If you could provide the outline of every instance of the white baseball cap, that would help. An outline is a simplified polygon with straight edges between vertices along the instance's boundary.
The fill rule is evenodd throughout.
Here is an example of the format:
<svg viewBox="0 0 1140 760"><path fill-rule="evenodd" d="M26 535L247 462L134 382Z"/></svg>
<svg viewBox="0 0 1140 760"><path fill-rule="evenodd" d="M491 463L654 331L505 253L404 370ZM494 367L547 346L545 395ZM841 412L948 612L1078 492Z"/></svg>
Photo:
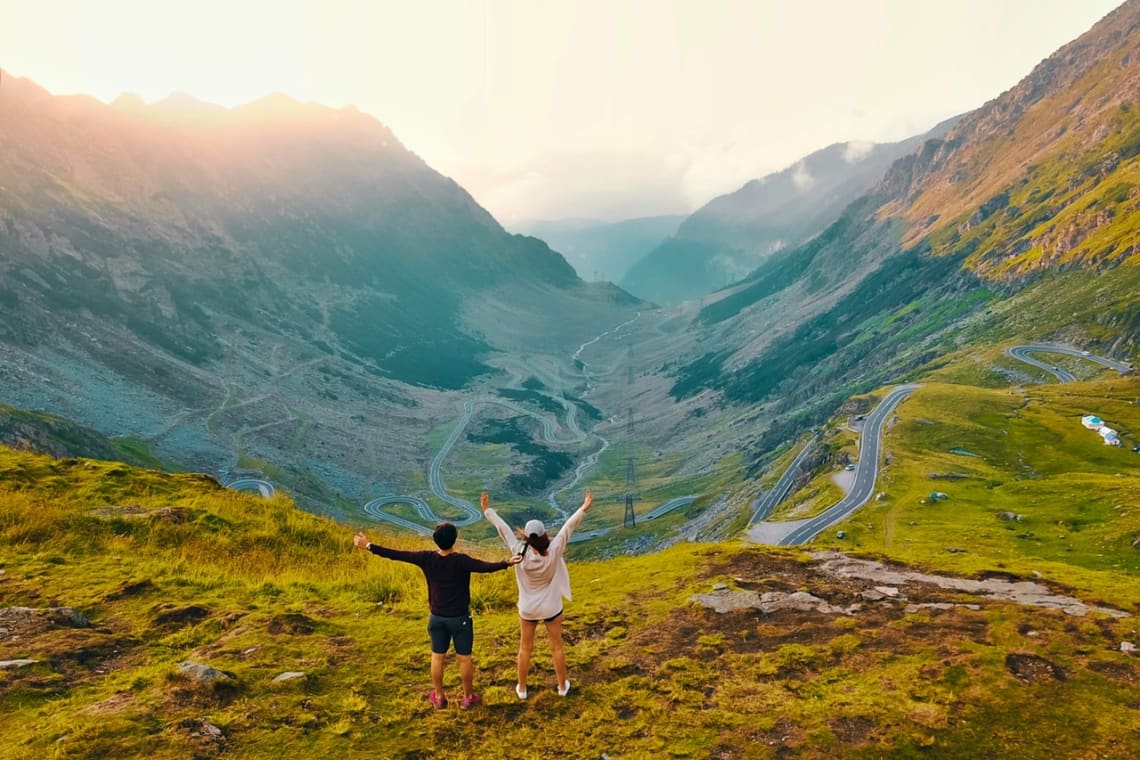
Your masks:
<svg viewBox="0 0 1140 760"><path fill-rule="evenodd" d="M527 537L534 535L540 536L546 533L545 527L542 521L536 519L532 519L525 524L524 531Z"/></svg>

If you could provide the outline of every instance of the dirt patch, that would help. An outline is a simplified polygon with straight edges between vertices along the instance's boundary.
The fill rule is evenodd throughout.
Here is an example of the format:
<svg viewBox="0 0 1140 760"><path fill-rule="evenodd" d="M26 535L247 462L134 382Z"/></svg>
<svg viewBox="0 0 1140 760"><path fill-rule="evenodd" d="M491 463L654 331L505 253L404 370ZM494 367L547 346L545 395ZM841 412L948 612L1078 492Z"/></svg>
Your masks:
<svg viewBox="0 0 1140 760"><path fill-rule="evenodd" d="M1095 661L1088 663L1089 670L1111 680L1134 687L1140 686L1140 675L1135 667L1127 663Z"/></svg>
<svg viewBox="0 0 1140 760"><path fill-rule="evenodd" d="M157 587L148 579L143 580L123 583L115 590L107 594L105 598L108 601L114 601L139 595L151 591L157 590Z"/></svg>
<svg viewBox="0 0 1140 760"><path fill-rule="evenodd" d="M153 622L156 627L168 629L176 629L202 620L208 617L210 613L210 608L200 605L176 606L163 604L154 610L153 617Z"/></svg>
<svg viewBox="0 0 1140 760"><path fill-rule="evenodd" d="M36 635L46 631L64 628L85 628L91 626L86 617L73 608L67 607L39 608L17 607L0 608L0 641Z"/></svg>
<svg viewBox="0 0 1140 760"><path fill-rule="evenodd" d="M877 726L876 721L866 716L840 716L829 724L832 731L840 742L847 745L859 745L865 743L870 738Z"/></svg>
<svg viewBox="0 0 1140 760"><path fill-rule="evenodd" d="M289 613L272 618L267 625L267 629L270 634L310 635L315 631L317 624L314 620L300 613Z"/></svg>
<svg viewBox="0 0 1140 760"><path fill-rule="evenodd" d="M1039 656L1030 654L1011 653L1006 656L1005 663L1006 669L1019 680L1029 684L1053 681L1067 681L1067 676L1064 670L1050 661Z"/></svg>

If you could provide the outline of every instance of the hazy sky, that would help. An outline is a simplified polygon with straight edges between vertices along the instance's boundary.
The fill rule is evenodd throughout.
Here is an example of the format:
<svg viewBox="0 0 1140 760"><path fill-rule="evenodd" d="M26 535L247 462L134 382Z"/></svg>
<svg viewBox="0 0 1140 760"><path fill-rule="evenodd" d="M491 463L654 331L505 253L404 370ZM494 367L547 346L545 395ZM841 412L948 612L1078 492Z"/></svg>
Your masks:
<svg viewBox="0 0 1140 760"><path fill-rule="evenodd" d="M575 0L422 0L71 0L0 0L0 66L60 94L82 92L109 101L125 90L155 101L176 90L231 107L274 91L335 106L354 104L389 125L409 148L465 186L505 224L524 218L591 217L609 219L686 211L833 142L851 139L892 141L923 131L946 117L978 106L1013 85L1044 57L1080 34L1119 3L1115 0Z"/></svg>

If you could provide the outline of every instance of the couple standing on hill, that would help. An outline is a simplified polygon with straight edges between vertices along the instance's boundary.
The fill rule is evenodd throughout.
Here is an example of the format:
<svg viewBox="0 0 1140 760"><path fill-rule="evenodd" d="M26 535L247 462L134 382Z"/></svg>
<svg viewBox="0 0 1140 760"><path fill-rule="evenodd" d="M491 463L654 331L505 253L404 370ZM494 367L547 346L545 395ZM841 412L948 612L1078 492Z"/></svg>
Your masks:
<svg viewBox="0 0 1140 760"><path fill-rule="evenodd" d="M524 701L528 696L527 681L536 628L540 622L545 624L550 642L559 695L566 696L570 689L562 638L562 598L571 599L568 570L564 558L567 543L592 503L592 492L587 490L582 504L551 540L541 520L531 520L515 534L490 505L488 493L481 494L481 505L485 517L495 528L506 546L514 552L509 560L489 563L452 550L459 530L449 522L439 524L432 535L438 551L404 551L383 547L370 542L363 532L356 533L353 544L379 556L416 565L422 570L427 581L430 613L428 627L432 650L431 669L433 688L426 696L435 708L444 708L448 703L443 690L444 658L454 643L464 695L459 706L467 710L483 701L473 689L473 625L470 613L470 576L472 572L490 573L514 566L519 593L520 639L517 661L516 695Z"/></svg>

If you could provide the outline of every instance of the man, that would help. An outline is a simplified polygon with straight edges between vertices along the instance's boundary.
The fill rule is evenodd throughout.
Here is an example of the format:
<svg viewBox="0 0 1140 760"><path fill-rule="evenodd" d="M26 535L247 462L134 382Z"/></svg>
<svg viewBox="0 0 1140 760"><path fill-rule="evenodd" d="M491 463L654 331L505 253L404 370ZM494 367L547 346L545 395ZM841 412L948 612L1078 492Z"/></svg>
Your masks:
<svg viewBox="0 0 1140 760"><path fill-rule="evenodd" d="M521 560L518 556L505 561L486 562L452 550L458 535L457 527L446 521L436 526L432 535L438 551L403 551L384 547L371 543L363 531L354 536L354 545L382 557L416 565L422 570L427 582L430 613L428 627L432 650L431 671L433 689L426 697L437 710L448 705L443 689L444 658L453 642L456 653L464 695L460 703L461 709L468 709L481 703L481 697L473 691L473 665L471 656L473 641L473 623L470 614L470 576L472 572L487 573L503 570Z"/></svg>

